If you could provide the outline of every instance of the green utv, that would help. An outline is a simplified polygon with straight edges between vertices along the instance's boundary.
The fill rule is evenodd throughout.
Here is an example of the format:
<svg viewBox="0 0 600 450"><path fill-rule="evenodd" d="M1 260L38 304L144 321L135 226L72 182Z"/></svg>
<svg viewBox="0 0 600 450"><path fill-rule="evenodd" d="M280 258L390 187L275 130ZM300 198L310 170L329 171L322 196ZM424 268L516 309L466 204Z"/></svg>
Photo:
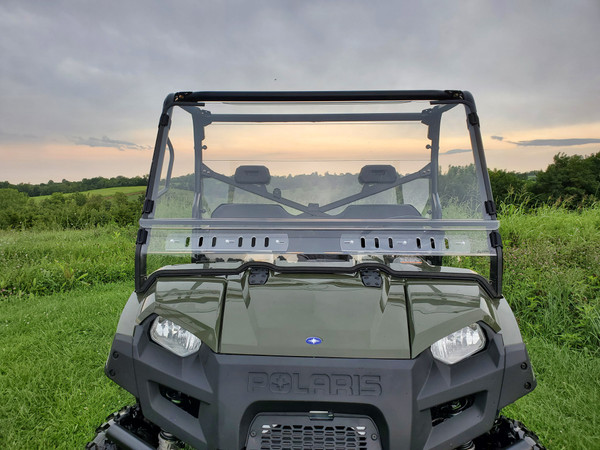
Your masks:
<svg viewBox="0 0 600 450"><path fill-rule="evenodd" d="M502 408L533 390L536 383L515 317L502 293L502 247L474 100L468 91L424 91L272 92L182 92L169 95L164 102L138 236L135 260L135 290L123 310L105 369L107 376L135 396L138 402L109 417L87 449L166 449L185 448L230 450L287 449L540 449L537 437L517 422L498 415Z"/></svg>

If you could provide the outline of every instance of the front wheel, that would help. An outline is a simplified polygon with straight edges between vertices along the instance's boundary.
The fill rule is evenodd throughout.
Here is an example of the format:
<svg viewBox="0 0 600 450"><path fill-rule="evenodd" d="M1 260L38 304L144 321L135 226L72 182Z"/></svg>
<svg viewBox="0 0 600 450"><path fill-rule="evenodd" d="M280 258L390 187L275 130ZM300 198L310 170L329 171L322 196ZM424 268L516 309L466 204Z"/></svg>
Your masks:
<svg viewBox="0 0 600 450"><path fill-rule="evenodd" d="M144 418L139 405L125 406L119 411L110 415L104 423L96 429L96 435L94 440L88 443L85 448L89 450L116 450L133 447L137 443L143 443L146 447L155 448L158 446L159 436L160 429L155 425ZM122 437L125 442L120 445L112 441L109 435L111 426L126 431L118 434Z"/></svg>
<svg viewBox="0 0 600 450"><path fill-rule="evenodd" d="M491 430L483 435L480 436L473 441L476 449L503 450L513 449L534 450L546 450L544 446L540 443L537 435L528 429L520 422L500 415L496 420Z"/></svg>

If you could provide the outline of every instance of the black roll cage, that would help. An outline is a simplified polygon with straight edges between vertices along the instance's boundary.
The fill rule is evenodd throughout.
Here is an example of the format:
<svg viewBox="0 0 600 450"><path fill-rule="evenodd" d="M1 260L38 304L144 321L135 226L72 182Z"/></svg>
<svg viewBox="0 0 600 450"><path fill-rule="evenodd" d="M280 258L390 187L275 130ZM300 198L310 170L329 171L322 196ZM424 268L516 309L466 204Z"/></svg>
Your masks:
<svg viewBox="0 0 600 450"><path fill-rule="evenodd" d="M168 136L172 109L176 104L192 115L194 131L195 175L195 194L192 212L193 218L202 218L202 177L213 177L236 187L313 215L323 215L325 212L423 176L426 171L432 181L432 219L441 219L441 210L437 186L440 124L442 113L459 104L465 105L467 112L467 123L474 151L477 173L484 188L485 212L492 220L496 220L496 209L494 205L474 99L468 91L455 91L418 90L414 91L312 91L244 92L231 91L213 92L180 92L168 95L164 102L158 130L142 215L142 219L152 219L154 200L162 195L169 186L174 151ZM421 170L400 178L394 183L376 187L365 186L362 192L320 207L316 210L249 185L243 185L208 168L202 160L204 129L208 124L216 122L289 122L354 121L358 120L399 121L420 121L428 126L428 138L431 142L431 162ZM410 101L415 100L430 101L432 107L416 113L284 114L212 114L198 108L206 102L307 102ZM146 266L148 229L140 226L136 243L135 272L136 292L142 292L148 289L156 277L148 277ZM502 276L503 266L502 243L498 231L492 231L488 237L497 254L490 259L490 283L483 288L497 296L502 296ZM159 193L156 181L162 170L161 147L169 150L170 156L166 186ZM202 275L207 269L197 269L197 273ZM481 284L483 277L479 276L476 280ZM330 268L331 273L336 272L335 268ZM448 273L450 279L457 277Z"/></svg>

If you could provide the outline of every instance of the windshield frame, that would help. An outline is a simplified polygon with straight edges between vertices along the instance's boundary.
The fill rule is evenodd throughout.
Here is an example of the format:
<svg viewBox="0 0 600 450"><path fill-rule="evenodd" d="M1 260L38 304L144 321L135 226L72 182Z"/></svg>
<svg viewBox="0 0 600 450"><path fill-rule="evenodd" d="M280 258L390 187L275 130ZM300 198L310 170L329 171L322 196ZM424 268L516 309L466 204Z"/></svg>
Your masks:
<svg viewBox="0 0 600 450"><path fill-rule="evenodd" d="M203 226L201 200L197 193L201 191L200 177L196 176L196 186L192 220L176 219L155 219L154 214L155 201L163 194L159 188L159 180L164 164L163 152L170 152L167 183L168 187L173 161L173 148L168 138L173 106L179 106L193 115L204 102L220 101L227 102L374 102L422 100L430 101L433 107L439 110L437 114L417 113L381 113L379 119L423 121L429 128L428 136L434 144L439 141L440 117L445 108L449 109L459 104L464 105L467 117L467 125L473 149L476 173L483 197L482 214L485 222L490 221L489 242L495 253L490 257L490 280L492 289L497 295L501 295L502 273L502 249L496 219L496 210L493 203L475 104L470 93L458 91L346 91L336 92L325 91L321 92L189 92L170 94L164 101L156 142L136 247L136 290L140 292L148 289L155 277L148 277L146 270L146 260L148 252L148 236L153 226ZM410 227L418 226L469 226L468 221L441 220L441 209L433 198L432 220L406 220ZM201 147L204 136L204 127L201 120L194 120L194 145ZM332 119L331 115L321 117L317 114L303 116L283 117L280 121L298 120L315 121ZM215 118L222 121L249 120L247 117L229 115ZM199 157L195 163L195 173L200 174L208 168ZM278 120L276 114L259 117L255 114L253 120L269 122ZM433 149L431 162L425 167L432 171L437 171L437 161L434 156L438 153ZM348 120L351 115L337 114L339 120ZM198 274L207 273L205 268L194 269ZM367 221L361 227L376 227ZM338 200L346 205L352 198ZM273 228L279 228L285 224L274 223ZM323 212L332 205L322 205ZM392 276L397 276L399 272L391 271ZM243 189L253 189L246 186L237 186ZM434 173L430 179L438 181ZM402 228L398 223L390 226ZM379 220L377 227L384 227ZM227 222L219 225L227 228ZM330 273L336 268L329 268ZM341 229L343 224L337 223ZM347 226L352 226L351 220Z"/></svg>

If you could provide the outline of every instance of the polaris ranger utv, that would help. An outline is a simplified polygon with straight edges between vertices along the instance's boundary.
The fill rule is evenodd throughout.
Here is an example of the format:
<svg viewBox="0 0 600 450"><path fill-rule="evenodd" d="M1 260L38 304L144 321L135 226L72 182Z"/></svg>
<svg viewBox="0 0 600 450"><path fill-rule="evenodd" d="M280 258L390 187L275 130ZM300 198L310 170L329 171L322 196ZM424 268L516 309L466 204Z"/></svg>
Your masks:
<svg viewBox="0 0 600 450"><path fill-rule="evenodd" d="M502 292L502 248L474 101L467 91L356 91L352 92L182 92L169 95L164 102L137 241L135 260L135 290L123 310L105 369L107 376L135 396L138 402L109 417L87 448L163 449L180 447L229 450L288 449L542 449L534 434L515 421L499 416L499 410L535 389L536 381L514 316Z"/></svg>

